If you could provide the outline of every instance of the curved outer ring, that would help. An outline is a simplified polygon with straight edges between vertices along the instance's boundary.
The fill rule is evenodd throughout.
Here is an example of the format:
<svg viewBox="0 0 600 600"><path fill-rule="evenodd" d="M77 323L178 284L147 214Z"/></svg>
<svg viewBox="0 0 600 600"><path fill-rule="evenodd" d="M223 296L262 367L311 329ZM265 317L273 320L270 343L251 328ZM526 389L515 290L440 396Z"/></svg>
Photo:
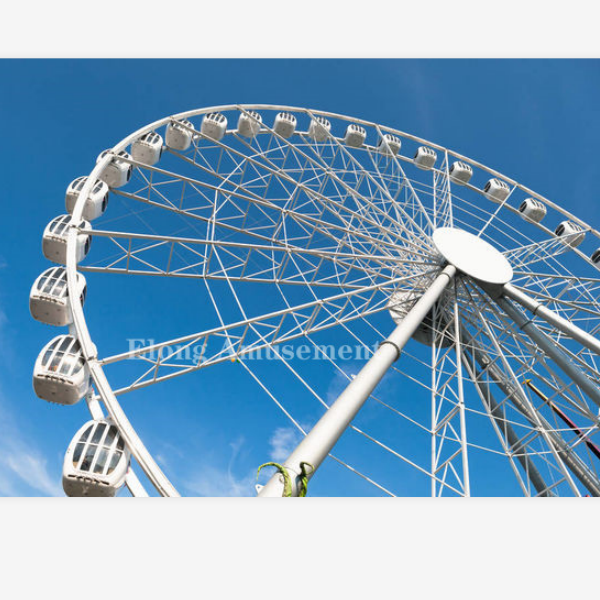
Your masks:
<svg viewBox="0 0 600 600"><path fill-rule="evenodd" d="M77 227L72 227L68 235L66 268L68 289L73 315L73 324L97 391L102 398L107 410L139 465L161 496L179 496L177 491L165 475L144 445L122 409L97 359L97 353L85 321L82 305L76 291L76 277L77 273L76 250ZM585 232L590 232L600 240L600 233L583 221L544 197L515 181L484 165L429 141L398 130L371 122L334 113L303 108L275 105L242 105L234 104L198 109L184 112L161 119L139 129L122 140L112 148L112 154L117 154L142 135L171 122L213 112L236 110L276 110L290 112L296 112L332 118L374 128L380 132L389 133L429 146L501 179L549 206L570 220L582 226ZM76 223L81 221L85 201L99 175L109 163L112 157L110 153L95 165L79 195L72 214L72 221ZM589 258L576 248L572 250L589 263ZM533 223L547 233L554 234L549 229L539 224ZM468 184L463 186L480 193L480 189ZM405 157L397 156L397 158L413 162ZM516 210L505 203L506 209Z"/></svg>

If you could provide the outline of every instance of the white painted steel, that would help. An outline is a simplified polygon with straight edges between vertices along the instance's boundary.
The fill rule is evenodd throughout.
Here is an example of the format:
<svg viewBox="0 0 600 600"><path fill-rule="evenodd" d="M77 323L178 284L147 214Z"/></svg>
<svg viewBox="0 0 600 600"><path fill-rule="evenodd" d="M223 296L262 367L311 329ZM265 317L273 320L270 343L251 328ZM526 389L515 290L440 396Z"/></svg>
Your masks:
<svg viewBox="0 0 600 600"><path fill-rule="evenodd" d="M436 278L429 288L414 306L404 319L381 345L372 357L283 464L290 474L292 481L292 495L298 495L302 461L310 464L314 468L307 475L311 478L379 383L390 367L399 357L403 347L414 333L434 304L440 297L456 273L456 269L449 264ZM283 493L283 477L276 473L259 492L259 497L281 497Z"/></svg>

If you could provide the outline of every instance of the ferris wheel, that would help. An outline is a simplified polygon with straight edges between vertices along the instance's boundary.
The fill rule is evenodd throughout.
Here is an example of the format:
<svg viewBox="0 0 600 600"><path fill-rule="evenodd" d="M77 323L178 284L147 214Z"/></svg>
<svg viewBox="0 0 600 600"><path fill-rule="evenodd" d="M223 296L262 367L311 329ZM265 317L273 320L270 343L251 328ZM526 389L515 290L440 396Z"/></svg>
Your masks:
<svg viewBox="0 0 600 600"><path fill-rule="evenodd" d="M243 378L255 404L256 423L264 410L298 432L298 443L285 460L266 462L257 490L259 496L303 496L323 465L336 465L338 494L364 489L382 495L469 496L500 489L527 496L600 495L599 407L600 233L583 220L508 177L444 147L382 125L317 110L271 105L232 105L195 110L164 118L136 131L102 154L89 174L75 179L66 190L66 214L56 217L43 232L43 253L54 265L39 276L31 289L30 308L34 319L66 330L45 345L34 366L34 388L39 398L67 406L86 401L91 417L76 433L64 457L63 486L68 495L114 496L124 485L137 497L152 487L163 497L179 494L126 415L129 394L142 398L183 378L192 386L201 387L204 376L235 362L235 379ZM109 289L112 297L132 294L114 309L134 306L146 337L127 348L109 313L99 317L84 307L87 297ZM194 320L176 318L192 305Z"/></svg>

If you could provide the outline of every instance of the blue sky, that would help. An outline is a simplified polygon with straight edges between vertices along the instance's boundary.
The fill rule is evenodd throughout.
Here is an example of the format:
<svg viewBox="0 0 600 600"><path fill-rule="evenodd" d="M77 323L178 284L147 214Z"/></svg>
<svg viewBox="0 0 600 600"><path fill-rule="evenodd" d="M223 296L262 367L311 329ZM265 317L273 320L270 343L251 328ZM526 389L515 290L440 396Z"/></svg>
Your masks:
<svg viewBox="0 0 600 600"><path fill-rule="evenodd" d="M48 266L41 253L41 232L48 221L64 210L64 191L71 179L90 171L98 154L140 126L167 115L194 108L231 103L263 103L307 106L379 122L442 144L505 173L595 224L598 218L595 149L600 133L600 66L597 61L313 60L180 60L0 61L0 76L4 84L0 104L4 135L1 151L2 211L5 230L0 242L0 358L0 495L59 495L62 453L87 414L83 406L61 409L36 398L30 385L33 363L42 346L56 332L30 319L27 298L34 278ZM273 456L283 457L294 437L272 407L257 404L259 395L249 379L236 374L237 365L224 365L218 374L198 380L184 378L168 390L168 399L158 391L130 398L126 411L184 493L205 495L250 494L256 467ZM316 495L334 494L342 483L351 495L373 493L359 483L350 484L338 467L328 464L310 486ZM108 291L90 291L92 320L98 331L114 317L107 305ZM482 494L515 494L515 487L499 488L492 480L481 488ZM124 310L118 317L135 329L134 315ZM341 384L334 380L325 382L333 394ZM103 333L106 345L116 338L109 332ZM206 401L198 403L199 392Z"/></svg>

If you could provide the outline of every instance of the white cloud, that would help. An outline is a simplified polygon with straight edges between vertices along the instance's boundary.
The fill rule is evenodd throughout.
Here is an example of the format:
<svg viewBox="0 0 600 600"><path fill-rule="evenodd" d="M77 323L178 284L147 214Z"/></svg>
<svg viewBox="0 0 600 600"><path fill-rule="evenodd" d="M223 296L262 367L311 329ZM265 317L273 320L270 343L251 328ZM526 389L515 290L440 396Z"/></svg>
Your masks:
<svg viewBox="0 0 600 600"><path fill-rule="evenodd" d="M52 496L64 496L64 492L54 476L50 476L47 465L47 460L37 453L26 452L18 443L14 451L7 453L3 447L0 451L2 455L0 459L0 487L4 481L4 489L0 488L0 492L4 495L25 495L20 484L24 484L45 495Z"/></svg>
<svg viewBox="0 0 600 600"><path fill-rule="evenodd" d="M220 468L209 462L200 463L194 473L186 478L185 487L192 495L212 497L226 496L230 497L255 496L256 471L252 471L240 476L234 473L235 462L244 444L244 438L241 437L229 444L232 450L230 459L226 468Z"/></svg>
<svg viewBox="0 0 600 600"><path fill-rule="evenodd" d="M269 441L271 448L271 452L270 457L272 461L281 462L286 459L302 439L302 435L300 431L295 428L289 427L282 427L275 430Z"/></svg>
<svg viewBox="0 0 600 600"><path fill-rule="evenodd" d="M32 496L32 490L43 495L60 496L64 495L58 474L51 474L48 465L48 461L32 441L24 436L5 407L5 403L0 392L0 419L2 435L0 437L0 496Z"/></svg>
<svg viewBox="0 0 600 600"><path fill-rule="evenodd" d="M194 495L210 497L230 497L255 496L255 474L251 473L239 478L233 474L230 469L222 470L210 465L203 465L184 486Z"/></svg>
<svg viewBox="0 0 600 600"><path fill-rule="evenodd" d="M343 366L343 373L337 370L330 382L327 390L325 399L330 406L339 396L349 384L361 367L353 364Z"/></svg>

